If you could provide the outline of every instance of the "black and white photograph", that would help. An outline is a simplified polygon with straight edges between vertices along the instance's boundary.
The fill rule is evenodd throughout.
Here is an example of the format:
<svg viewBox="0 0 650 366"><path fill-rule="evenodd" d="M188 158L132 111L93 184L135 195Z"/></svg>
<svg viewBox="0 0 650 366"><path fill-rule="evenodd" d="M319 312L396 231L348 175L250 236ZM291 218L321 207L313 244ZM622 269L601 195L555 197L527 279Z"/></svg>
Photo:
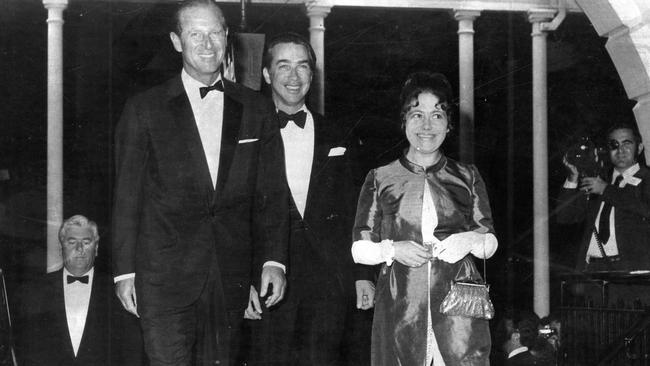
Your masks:
<svg viewBox="0 0 650 366"><path fill-rule="evenodd" d="M649 0L1 0L0 9L0 366L520 366L650 366L650 167L650 16Z"/></svg>

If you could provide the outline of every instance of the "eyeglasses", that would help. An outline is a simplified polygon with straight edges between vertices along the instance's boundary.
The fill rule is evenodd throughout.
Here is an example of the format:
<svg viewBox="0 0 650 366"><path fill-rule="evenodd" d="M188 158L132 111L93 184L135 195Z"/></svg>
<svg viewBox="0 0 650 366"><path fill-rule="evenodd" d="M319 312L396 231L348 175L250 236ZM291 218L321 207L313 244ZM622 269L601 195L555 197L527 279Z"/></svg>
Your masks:
<svg viewBox="0 0 650 366"><path fill-rule="evenodd" d="M630 140L625 140L621 142L620 142L616 140L610 140L607 142L607 146L610 151L621 149L630 150L635 146L634 142Z"/></svg>

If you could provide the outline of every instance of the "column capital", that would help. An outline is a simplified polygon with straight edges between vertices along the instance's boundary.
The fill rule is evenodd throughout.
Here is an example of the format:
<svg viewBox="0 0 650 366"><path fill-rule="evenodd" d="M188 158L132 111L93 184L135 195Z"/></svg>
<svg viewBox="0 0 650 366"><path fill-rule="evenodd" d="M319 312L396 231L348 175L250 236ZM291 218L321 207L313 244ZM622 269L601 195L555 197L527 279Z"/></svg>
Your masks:
<svg viewBox="0 0 650 366"><path fill-rule="evenodd" d="M68 2L68 0L42 0L43 6L47 9L63 9L67 8Z"/></svg>
<svg viewBox="0 0 650 366"><path fill-rule="evenodd" d="M531 9L527 11L528 15L528 19L530 23L536 23L545 22L549 20L553 19L558 10L555 9Z"/></svg>
<svg viewBox="0 0 650 366"><path fill-rule="evenodd" d="M330 12L333 6L331 2L326 0L307 0L305 4L307 16L312 17L320 17L325 18Z"/></svg>
<svg viewBox="0 0 650 366"><path fill-rule="evenodd" d="M480 10L464 9L454 9L454 17L457 21L466 20L474 21L476 18L480 16L481 12Z"/></svg>
<svg viewBox="0 0 650 366"><path fill-rule="evenodd" d="M528 18L529 22L533 24L531 36L547 36L542 25L546 23L550 20L553 19L557 11L553 9L532 9L528 11Z"/></svg>

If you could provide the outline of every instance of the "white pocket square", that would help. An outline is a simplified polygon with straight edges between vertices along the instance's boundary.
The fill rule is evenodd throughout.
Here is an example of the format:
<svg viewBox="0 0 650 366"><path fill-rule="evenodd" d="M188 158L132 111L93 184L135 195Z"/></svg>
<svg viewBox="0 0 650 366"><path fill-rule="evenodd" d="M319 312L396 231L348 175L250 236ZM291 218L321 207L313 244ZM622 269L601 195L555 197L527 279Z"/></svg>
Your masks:
<svg viewBox="0 0 650 366"><path fill-rule="evenodd" d="M260 140L257 138L254 138L250 139L243 139L238 141L238 144L242 144L254 142Z"/></svg>
<svg viewBox="0 0 650 366"><path fill-rule="evenodd" d="M341 156L345 154L346 148L342 147L337 147L330 149L330 150L328 154L329 157L334 156Z"/></svg>

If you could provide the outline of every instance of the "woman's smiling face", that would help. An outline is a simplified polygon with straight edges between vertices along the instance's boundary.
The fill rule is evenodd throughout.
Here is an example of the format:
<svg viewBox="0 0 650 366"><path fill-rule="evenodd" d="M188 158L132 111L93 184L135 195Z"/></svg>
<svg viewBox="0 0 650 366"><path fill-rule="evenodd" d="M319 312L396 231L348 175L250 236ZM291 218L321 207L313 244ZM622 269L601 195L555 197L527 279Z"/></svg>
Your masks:
<svg viewBox="0 0 650 366"><path fill-rule="evenodd" d="M423 92L418 95L417 100L413 100L411 108L405 115L405 133L410 145L409 151L413 154L420 155L439 154L439 149L446 137L448 130L448 117L439 102L439 98L430 92Z"/></svg>

